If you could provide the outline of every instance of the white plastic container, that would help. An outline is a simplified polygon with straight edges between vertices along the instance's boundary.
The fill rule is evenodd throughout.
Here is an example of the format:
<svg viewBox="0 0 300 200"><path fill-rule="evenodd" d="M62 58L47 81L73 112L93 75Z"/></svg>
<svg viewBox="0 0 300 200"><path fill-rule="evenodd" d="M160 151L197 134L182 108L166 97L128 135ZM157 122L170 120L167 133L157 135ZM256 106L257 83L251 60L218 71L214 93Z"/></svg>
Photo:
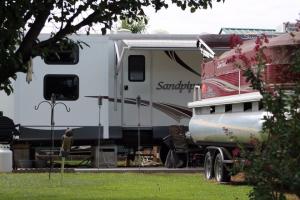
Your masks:
<svg viewBox="0 0 300 200"><path fill-rule="evenodd" d="M13 155L9 145L4 145L0 144L0 172L12 172L13 168L12 166L13 162L12 161Z"/></svg>

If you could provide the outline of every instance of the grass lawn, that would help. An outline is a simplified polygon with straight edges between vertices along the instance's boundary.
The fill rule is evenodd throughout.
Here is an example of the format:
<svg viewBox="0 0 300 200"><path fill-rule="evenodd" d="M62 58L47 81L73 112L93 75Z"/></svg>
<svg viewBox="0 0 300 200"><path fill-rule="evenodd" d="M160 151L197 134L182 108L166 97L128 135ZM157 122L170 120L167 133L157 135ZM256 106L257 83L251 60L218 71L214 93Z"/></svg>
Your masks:
<svg viewBox="0 0 300 200"><path fill-rule="evenodd" d="M206 181L202 175L198 174L172 174L168 173L164 174L114 173L66 173L64 176L63 185L60 184L60 174L56 173L52 175L50 182L47 173L4 174L0 174L0 199L3 200L89 200L163 200L173 200L175 199L182 200L240 200L247 199L247 194L252 187L246 186L236 186L216 183L212 181Z"/></svg>

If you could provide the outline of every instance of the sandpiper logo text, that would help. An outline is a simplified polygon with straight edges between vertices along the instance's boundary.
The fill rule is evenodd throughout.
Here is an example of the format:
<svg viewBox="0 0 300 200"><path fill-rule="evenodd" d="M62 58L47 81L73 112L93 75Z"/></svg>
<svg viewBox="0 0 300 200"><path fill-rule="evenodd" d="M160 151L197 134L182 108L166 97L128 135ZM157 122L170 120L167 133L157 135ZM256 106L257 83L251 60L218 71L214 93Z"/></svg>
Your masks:
<svg viewBox="0 0 300 200"><path fill-rule="evenodd" d="M189 81L186 83L182 83L184 82L180 81L176 83L167 83L163 81L160 82L158 82L156 89L159 90L178 90L180 94L181 93L185 90L186 90L190 93L192 91L193 91L194 86L198 84L192 83Z"/></svg>

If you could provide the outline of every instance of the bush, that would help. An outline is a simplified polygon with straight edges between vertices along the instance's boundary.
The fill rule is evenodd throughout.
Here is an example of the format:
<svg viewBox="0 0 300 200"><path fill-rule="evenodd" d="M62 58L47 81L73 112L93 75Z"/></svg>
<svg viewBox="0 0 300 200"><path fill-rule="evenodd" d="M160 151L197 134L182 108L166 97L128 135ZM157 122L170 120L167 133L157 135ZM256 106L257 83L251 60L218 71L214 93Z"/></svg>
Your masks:
<svg viewBox="0 0 300 200"><path fill-rule="evenodd" d="M285 193L294 193L300 198L300 106L300 83L297 79L292 86L288 88L282 85L271 87L262 80L262 73L266 68L269 61L265 53L265 48L261 47L269 40L264 36L257 38L255 47L256 53L255 58L248 58L243 55L241 51L237 51L239 61L238 67L244 70L244 75L251 84L254 89L260 91L263 97L262 102L267 113L264 117L262 132L266 137L264 141L253 140L254 150L249 151L242 147L241 155L246 158L246 162L242 162L241 166L245 172L246 180L255 186L248 196L252 200L256 199L265 200L286 200ZM300 68L300 51L298 45L292 52L289 69L295 76L299 76ZM258 67L254 69L250 67L254 65ZM236 60L232 59L230 60L236 62Z"/></svg>

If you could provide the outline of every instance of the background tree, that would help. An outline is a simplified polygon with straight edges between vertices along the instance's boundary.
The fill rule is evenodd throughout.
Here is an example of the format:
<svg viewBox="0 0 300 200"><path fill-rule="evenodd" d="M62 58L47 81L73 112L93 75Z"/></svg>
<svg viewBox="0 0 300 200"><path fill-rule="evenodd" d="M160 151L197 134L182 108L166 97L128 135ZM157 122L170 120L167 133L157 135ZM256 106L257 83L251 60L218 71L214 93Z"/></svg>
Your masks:
<svg viewBox="0 0 300 200"><path fill-rule="evenodd" d="M162 8L168 8L168 4L175 4L179 7L184 10L188 7L192 13L197 9L212 7L212 0L174 0L170 1L160 0L129 0L125 1L97 0L85 0L81 1L77 0L25 0L21 1L17 0L1 0L0 5L0 90L4 90L9 95L13 90L11 83L11 79L16 79L16 73L30 71L30 63L31 59L37 56L43 57L50 51L55 51L55 47L59 47L65 44L66 38L69 34L76 33L79 31L89 33L94 25L99 25L103 35L107 32L118 19L122 20L126 18L137 21L145 19L144 7L152 6L156 12ZM51 23L56 27L51 33L51 38L40 42L38 38L46 23ZM224 0L217 0L217 2L224 2Z"/></svg>
<svg viewBox="0 0 300 200"><path fill-rule="evenodd" d="M123 20L121 20L121 24L120 25L119 30L122 29L127 29L131 31L133 33L144 33L146 31L147 21L148 23L148 18L146 17L140 20L134 21L127 18Z"/></svg>

